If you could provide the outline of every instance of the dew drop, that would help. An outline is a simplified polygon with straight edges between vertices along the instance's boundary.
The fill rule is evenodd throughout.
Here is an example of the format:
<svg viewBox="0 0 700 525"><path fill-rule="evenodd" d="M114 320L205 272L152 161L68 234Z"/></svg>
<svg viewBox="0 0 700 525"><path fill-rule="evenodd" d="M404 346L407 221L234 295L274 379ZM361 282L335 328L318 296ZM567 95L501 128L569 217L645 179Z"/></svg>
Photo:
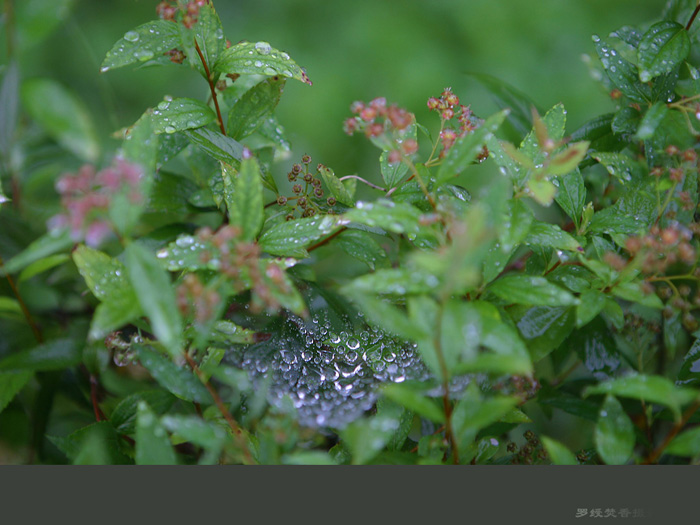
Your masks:
<svg viewBox="0 0 700 525"><path fill-rule="evenodd" d="M270 44L266 42L260 41L255 44L255 49L259 54L268 55L272 50L272 48Z"/></svg>
<svg viewBox="0 0 700 525"><path fill-rule="evenodd" d="M139 40L139 35L137 32L133 31L129 31L124 35L124 39L130 42L135 42Z"/></svg>

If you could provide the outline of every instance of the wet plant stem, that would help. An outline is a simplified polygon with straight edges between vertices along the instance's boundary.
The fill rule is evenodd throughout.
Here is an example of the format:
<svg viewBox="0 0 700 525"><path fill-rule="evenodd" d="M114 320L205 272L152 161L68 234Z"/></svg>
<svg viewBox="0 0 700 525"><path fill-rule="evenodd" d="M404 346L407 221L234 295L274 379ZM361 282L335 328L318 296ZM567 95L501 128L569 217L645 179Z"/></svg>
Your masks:
<svg viewBox="0 0 700 525"><path fill-rule="evenodd" d="M441 339L441 330L444 307L444 303L440 302L438 308L438 314L436 322L435 335L433 342L443 378L443 407L445 414L445 436L450 445L454 465L460 465L458 446L452 427L452 407L449 396L449 372L442 352Z"/></svg>
<svg viewBox="0 0 700 525"><path fill-rule="evenodd" d="M643 464L655 464L665 449L676 436L685 426L693 415L700 407L700 399L698 399L686 409L682 416L680 421L676 423L665 437L662 443L651 452L643 462Z"/></svg>
<svg viewBox="0 0 700 525"><path fill-rule="evenodd" d="M324 239L307 248L307 252L310 252L326 244L334 238L341 234L341 233L347 229L347 227L342 227L338 230Z"/></svg>
<svg viewBox="0 0 700 525"><path fill-rule="evenodd" d="M698 4L692 14L685 28L686 31L689 31L695 19L700 11L700 4Z"/></svg>
<svg viewBox="0 0 700 525"><path fill-rule="evenodd" d="M35 338L39 344L43 344L44 340L43 336L26 305L14 281L8 272L5 276L12 291L15 296L24 316L32 330ZM0 269L4 269L4 261L0 255Z"/></svg>
<svg viewBox="0 0 700 525"><path fill-rule="evenodd" d="M186 351L184 355L188 364L202 382L214 401L219 411L226 421L230 428L236 441L242 452L246 464L254 464L256 463L246 443L242 428L235 420L214 387L209 382L190 355Z"/></svg>
<svg viewBox="0 0 700 525"><path fill-rule="evenodd" d="M212 74L209 69L206 61L196 39L194 39L195 48L203 65L208 83L210 88L212 99L214 103L217 115L219 126L222 134L226 136L226 131L224 126L216 92L216 88Z"/></svg>

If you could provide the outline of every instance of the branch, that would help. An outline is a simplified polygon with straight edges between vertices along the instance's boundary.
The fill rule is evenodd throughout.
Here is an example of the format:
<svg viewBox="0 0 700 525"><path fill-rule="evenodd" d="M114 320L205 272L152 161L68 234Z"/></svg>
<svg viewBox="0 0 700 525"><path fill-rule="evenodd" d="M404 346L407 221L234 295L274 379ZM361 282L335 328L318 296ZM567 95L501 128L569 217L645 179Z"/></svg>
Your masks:
<svg viewBox="0 0 700 525"><path fill-rule="evenodd" d="M214 104L216 109L217 117L220 128L223 135L226 135L226 131L223 122L223 120L219 106L215 86L212 75L209 70L208 66L201 50L195 37L194 41L195 47L204 68Z"/></svg>

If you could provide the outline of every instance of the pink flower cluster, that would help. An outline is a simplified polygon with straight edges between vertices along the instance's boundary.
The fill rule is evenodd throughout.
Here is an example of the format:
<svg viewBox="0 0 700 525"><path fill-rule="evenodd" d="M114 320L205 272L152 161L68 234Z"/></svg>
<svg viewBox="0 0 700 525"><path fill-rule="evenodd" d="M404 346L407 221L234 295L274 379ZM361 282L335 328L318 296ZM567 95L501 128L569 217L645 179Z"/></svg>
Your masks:
<svg viewBox="0 0 700 525"><path fill-rule="evenodd" d="M126 191L129 201L135 204L142 202L142 197L138 190L143 171L139 166L118 157L111 166L99 171L92 165L83 165L76 174L70 173L63 174L58 180L55 187L61 198L61 202L65 212L51 218L48 225L50 229L69 227L73 241L82 241L91 246L98 246L113 230L109 221L105 219L112 197L119 192Z"/></svg>
<svg viewBox="0 0 700 525"><path fill-rule="evenodd" d="M190 28L197 22L200 8L208 3L208 0L194 0L188 2L184 7L180 7L173 5L168 1L163 1L158 4L156 8L156 12L162 20L166 20L175 21L176 15L178 10L183 11L184 15L183 14L182 22L185 27Z"/></svg>
<svg viewBox="0 0 700 525"><path fill-rule="evenodd" d="M419 146L415 139L409 138L402 140L392 139L391 135L396 131L400 135L413 123L415 118L413 114L395 104L388 106L385 98L381 97L373 100L367 104L358 100L352 104L350 110L357 116L348 118L344 123L344 131L351 136L356 131L364 131L365 135L371 139L385 136L388 143L395 147L390 150L388 159L390 163L400 162L402 155L410 155L416 152Z"/></svg>
<svg viewBox="0 0 700 525"><path fill-rule="evenodd" d="M430 97L427 103L428 109L440 112L440 116L444 126L440 132L440 139L442 143L443 149L440 155L442 157L453 145L457 139L475 130L478 126L478 121L474 116L469 106L461 105L458 96L448 87L442 93L440 97ZM458 123L458 128L446 127L445 124L453 119L456 115ZM486 149L482 154L484 157L489 155Z"/></svg>

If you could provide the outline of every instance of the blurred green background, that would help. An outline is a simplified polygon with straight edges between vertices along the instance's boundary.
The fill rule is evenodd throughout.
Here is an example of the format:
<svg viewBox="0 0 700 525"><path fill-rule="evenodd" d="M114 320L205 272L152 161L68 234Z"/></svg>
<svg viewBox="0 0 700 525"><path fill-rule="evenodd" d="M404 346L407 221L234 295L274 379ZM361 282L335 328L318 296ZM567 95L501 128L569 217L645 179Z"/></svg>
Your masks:
<svg viewBox="0 0 700 525"><path fill-rule="evenodd" d="M658 0L429 0L355 0L351 2L321 0L219 0L215 2L227 36L232 42L264 40L287 52L308 71L313 87L290 81L277 113L295 150L289 164L306 152L341 175L357 173L371 179L379 178L378 151L360 136L350 138L342 132L342 121L349 116L350 102L382 96L416 113L419 121L434 131L439 119L427 111L426 100L449 86L479 115L486 116L497 109L485 89L465 72L487 73L508 82L530 96L544 110L561 101L568 108L569 132L588 119L613 107L610 101L591 77L581 55L593 52L591 33L606 34L623 25L642 25L658 18L665 2ZM207 98L207 86L194 71L176 67L115 70L101 76L98 66L108 49L128 30L155 17L156 0L54 0L48 13L45 0L15 1L17 16L34 17L33 32L20 33L18 50L22 77L51 76L73 89L88 106L99 129L108 156L119 144L109 134L134 122L145 109L158 103L164 94ZM54 26L55 30L38 44L31 43ZM277 173L288 171L286 163Z"/></svg>

